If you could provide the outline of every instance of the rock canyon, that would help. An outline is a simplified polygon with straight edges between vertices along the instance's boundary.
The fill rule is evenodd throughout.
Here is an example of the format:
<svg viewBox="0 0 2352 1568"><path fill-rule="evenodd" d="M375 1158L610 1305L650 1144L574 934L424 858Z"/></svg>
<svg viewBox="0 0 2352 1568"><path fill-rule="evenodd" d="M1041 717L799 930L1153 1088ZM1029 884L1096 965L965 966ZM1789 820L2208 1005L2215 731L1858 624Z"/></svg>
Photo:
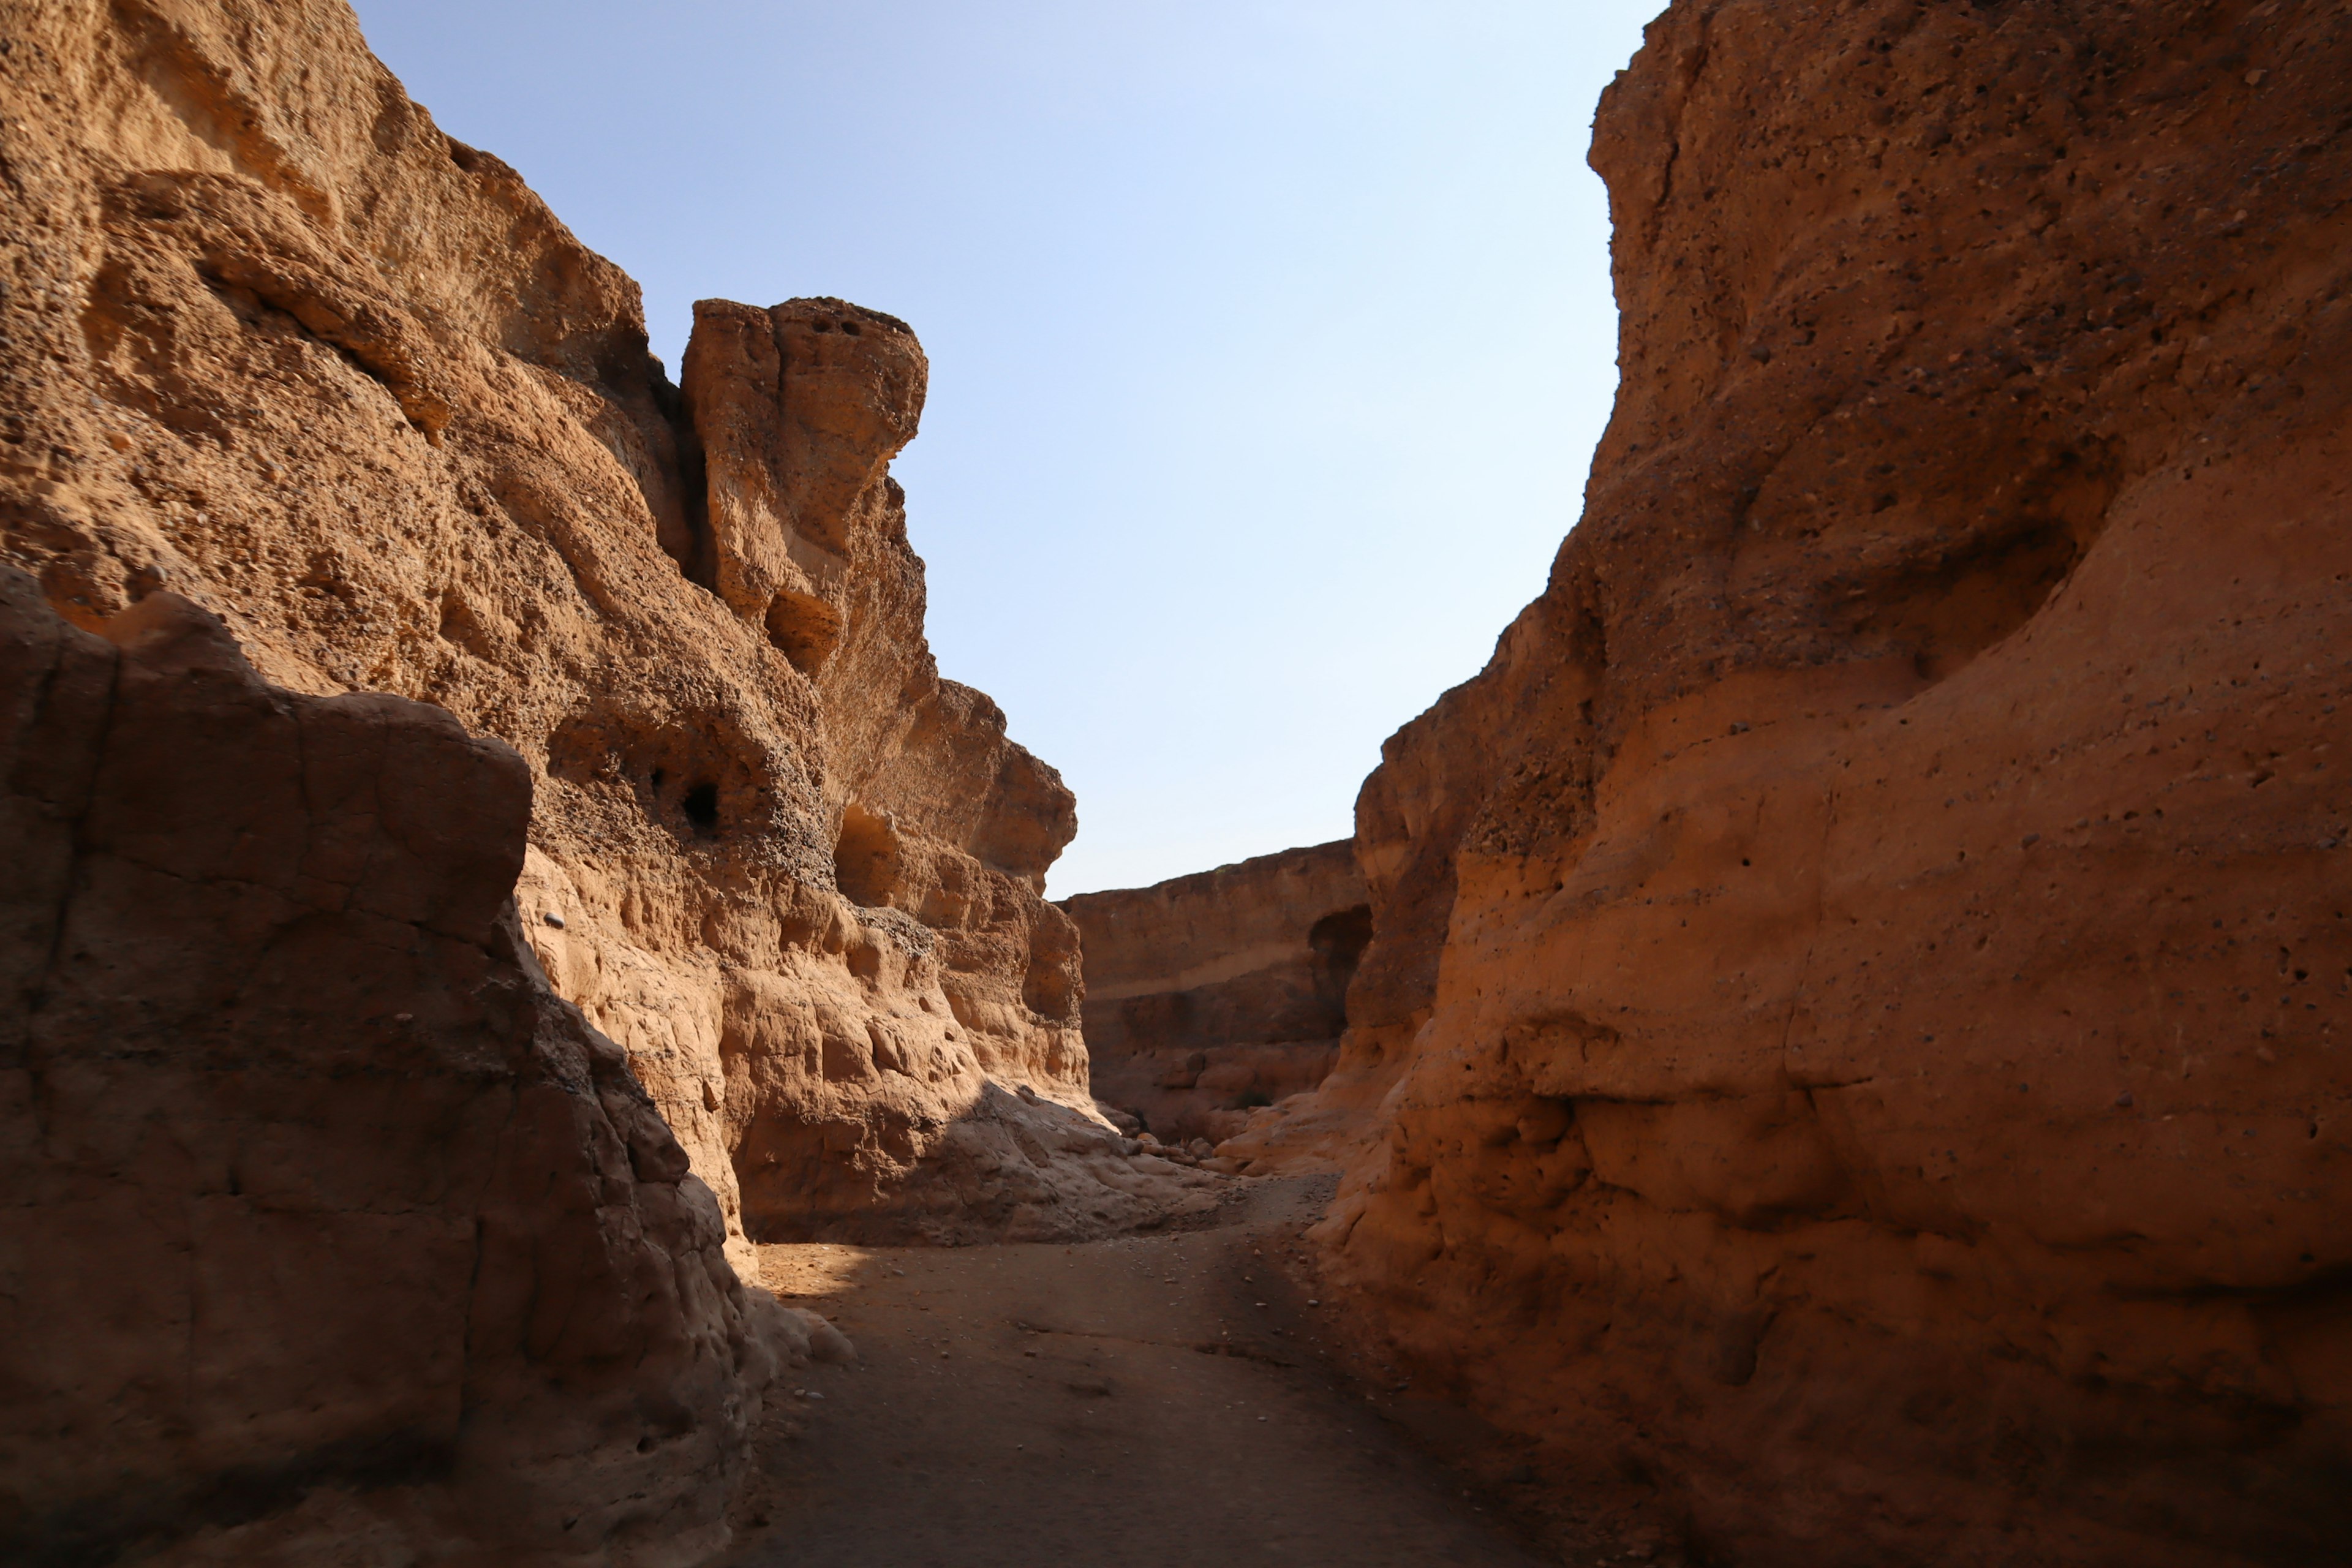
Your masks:
<svg viewBox="0 0 2352 1568"><path fill-rule="evenodd" d="M757 1438L866 1355L903 1353L933 1320L894 1249L992 1245L915 1276L958 1293L1017 1404L1029 1336L1065 1335L1076 1395L1112 1397L1097 1362L1165 1306L1155 1390L1310 1354L1465 1414L1527 1494L1645 1519L1640 1553L1714 1564L2323 1564L2352 1555L2352 805L2340 753L2352 651L2352 15L2319 0L1675 0L1601 104L1591 158L1611 192L1622 384L1578 524L1486 668L1386 742L1348 839L1135 889L1045 900L1076 802L985 696L939 674L893 458L918 429L928 363L905 322L835 299L701 303L677 383L649 353L635 284L577 241L503 163L446 137L371 55L341 0L0 0L0 841L7 846L0 1034L0 1557L30 1563L704 1563L755 1522L790 1550L793 1489ZM758 1287L822 1257L870 1269L889 1333L863 1346ZM1173 1268L1226 1216L1234 1285L1183 1319ZM1468 1541L1436 1486L1412 1492L1414 1541ZM1084 1331L1044 1321L1056 1270L1092 1279ZM872 1507L884 1563L896 1480L839 1479ZM1229 1220L1276 1188L1322 1215ZM919 1400L938 1369L905 1363L875 1384ZM1221 1442L1205 1404L1163 1440Z"/></svg>
<svg viewBox="0 0 2352 1568"><path fill-rule="evenodd" d="M1063 903L1082 935L1086 987L1083 1018L1097 1100L1137 1118L1143 1128L1162 1140L1219 1142L1246 1128L1250 1110L1316 1088L1330 1070L1345 1023L1345 994L1370 931L1367 893L1349 843L1343 841L1254 859L1144 889L1081 895Z"/></svg>

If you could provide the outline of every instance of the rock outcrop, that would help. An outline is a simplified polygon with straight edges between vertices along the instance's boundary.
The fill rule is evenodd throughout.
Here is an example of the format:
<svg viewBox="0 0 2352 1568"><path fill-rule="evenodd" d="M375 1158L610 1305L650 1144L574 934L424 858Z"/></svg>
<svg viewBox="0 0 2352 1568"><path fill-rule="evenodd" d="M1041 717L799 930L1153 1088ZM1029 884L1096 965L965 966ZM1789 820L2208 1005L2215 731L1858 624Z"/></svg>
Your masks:
<svg viewBox="0 0 2352 1568"><path fill-rule="evenodd" d="M1654 1487L1710 1558L1750 1564L2333 1562L2352 1551L2352 806L2341 752L2352 697L2351 16L2322 3L1843 5L1676 0L1601 104L1591 158L1612 190L1622 384L1578 527L1486 670L1391 740L1358 805L1375 934L1351 992L1340 1081L1384 1086L1323 1239L1364 1329L1585 1482ZM1227 1149L1277 1150L1271 1125Z"/></svg>
<svg viewBox="0 0 2352 1568"><path fill-rule="evenodd" d="M1069 1235L1150 1217L1186 1194L1130 1165L1087 1097L1074 927L1041 898L1042 874L1076 828L1071 796L1053 771L1013 744L987 698L939 678L922 636L923 579L887 463L917 428L926 361L901 322L831 300L701 307L678 388L648 354L635 285L575 240L497 158L450 141L371 56L341 2L21 0L8 8L1 153L11 189L0 312L0 550L37 576L51 605L91 628L163 585L219 615L266 678L303 693L376 689L434 703L523 756L535 793L520 896L526 935L558 991L619 1044L719 1202L739 1261L745 1237Z"/></svg>
<svg viewBox="0 0 2352 1568"><path fill-rule="evenodd" d="M0 1556L64 1563L159 1551L186 1561L461 1562L686 1563L713 1551L761 1383L813 1329L737 1279L748 1237L1073 1237L1209 1205L1214 1178L1142 1155L1087 1097L1074 926L1042 899L1043 872L1075 829L1071 795L982 695L939 678L922 636L923 584L887 462L916 429L925 361L902 324L835 300L702 308L680 389L648 353L635 285L570 236L508 167L445 136L369 53L341 0L15 0L0 9L0 554L6 562L8 903L0 1093L11 1201L0 1242Z"/></svg>
<svg viewBox="0 0 2352 1568"><path fill-rule="evenodd" d="M1132 1116L1164 1141L1223 1140L1247 1126L1251 1110L1316 1088L1331 1068L1346 1022L1346 992L1370 931L1366 889L1349 840L1266 856L1145 888L1078 895L1059 905L1079 928L1086 986L1083 1016L1096 1099Z"/></svg>
<svg viewBox="0 0 2352 1568"><path fill-rule="evenodd" d="M694 1563L718 1548L761 1390L782 1365L805 1361L813 1324L737 1282L719 1208L615 1047L549 990L521 937L511 891L522 858L532 780L509 748L467 735L444 710L379 694L299 697L259 681L219 622L171 592L152 592L93 636L56 617L28 576L0 572L0 1528L6 1562Z"/></svg>

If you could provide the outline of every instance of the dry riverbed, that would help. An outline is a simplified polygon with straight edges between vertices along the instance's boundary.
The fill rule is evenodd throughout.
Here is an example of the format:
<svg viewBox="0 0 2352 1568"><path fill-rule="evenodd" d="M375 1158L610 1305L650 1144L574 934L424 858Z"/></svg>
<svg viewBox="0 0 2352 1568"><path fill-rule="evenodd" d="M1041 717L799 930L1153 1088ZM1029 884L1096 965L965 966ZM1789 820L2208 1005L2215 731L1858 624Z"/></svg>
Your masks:
<svg viewBox="0 0 2352 1568"><path fill-rule="evenodd" d="M1493 1436L1393 1384L1374 1389L1341 1373L1300 1237L1330 1196L1328 1177L1238 1182L1213 1224L1189 1230L1075 1245L1004 1245L941 1249L802 1245L761 1247L762 1281L787 1300L832 1317L859 1346L859 1365L811 1367L761 1428L756 1475L739 1502L737 1568L986 1568L993 1565L1165 1561L1252 1568L1257 1564L1509 1568L1552 1563L1668 1562L1647 1531L1591 1528L1540 1502L1528 1468Z"/></svg>

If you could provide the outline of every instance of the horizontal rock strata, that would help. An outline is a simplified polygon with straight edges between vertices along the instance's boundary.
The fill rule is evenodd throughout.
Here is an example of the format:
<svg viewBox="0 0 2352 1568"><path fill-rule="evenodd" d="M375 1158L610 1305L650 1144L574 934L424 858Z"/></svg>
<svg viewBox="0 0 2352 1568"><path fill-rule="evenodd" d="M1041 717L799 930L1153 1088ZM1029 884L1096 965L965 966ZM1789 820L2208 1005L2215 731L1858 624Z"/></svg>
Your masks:
<svg viewBox="0 0 2352 1568"><path fill-rule="evenodd" d="M1097 1100L1135 1117L1163 1141L1223 1140L1246 1127L1252 1110L1315 1088L1330 1069L1346 1021L1346 992L1370 930L1367 896L1349 841L1255 858L1148 888L1076 895L1060 906L1078 926L1087 989L1083 1015Z"/></svg>
<svg viewBox="0 0 2352 1568"><path fill-rule="evenodd" d="M2325 4L1802 5L1680 0L1603 100L1591 157L1612 191L1623 383L1577 530L1486 670L1391 740L1358 807L1374 923L1334 1082L1356 1086L1361 1144L1323 1239L1362 1325L1588 1489L1650 1488L1709 1558L1748 1563L2320 1563L2352 1552L2352 1344L2342 1285L2352 1269L2352 921L2344 715L2352 712L2352 147L2343 132L2352 20ZM1275 1156L1274 1128L1227 1148Z"/></svg>

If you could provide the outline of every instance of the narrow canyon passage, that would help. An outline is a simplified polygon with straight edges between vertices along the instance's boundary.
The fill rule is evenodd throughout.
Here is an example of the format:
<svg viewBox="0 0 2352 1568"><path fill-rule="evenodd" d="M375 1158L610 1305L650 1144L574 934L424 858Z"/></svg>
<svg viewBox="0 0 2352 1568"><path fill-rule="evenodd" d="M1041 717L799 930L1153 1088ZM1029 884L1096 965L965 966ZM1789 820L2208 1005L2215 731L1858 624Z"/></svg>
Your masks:
<svg viewBox="0 0 2352 1568"><path fill-rule="evenodd" d="M1077 1245L999 1245L950 1249L783 1246L761 1248L763 1279L781 1295L834 1317L859 1345L860 1365L810 1367L759 1435L755 1477L738 1503L736 1568L982 1568L997 1564L1160 1561L1227 1564L1470 1565L1513 1568L1559 1559L1525 1544L1503 1518L1509 1487L1505 1456L1483 1455L1499 1489L1439 1467L1413 1441L1420 1402L1389 1388L1368 1399L1331 1371L1320 1303L1292 1252L1329 1196L1330 1178L1283 1178L1242 1184L1210 1228ZM1578 1563L1650 1551L1644 1543L1616 1541L1567 1556Z"/></svg>

